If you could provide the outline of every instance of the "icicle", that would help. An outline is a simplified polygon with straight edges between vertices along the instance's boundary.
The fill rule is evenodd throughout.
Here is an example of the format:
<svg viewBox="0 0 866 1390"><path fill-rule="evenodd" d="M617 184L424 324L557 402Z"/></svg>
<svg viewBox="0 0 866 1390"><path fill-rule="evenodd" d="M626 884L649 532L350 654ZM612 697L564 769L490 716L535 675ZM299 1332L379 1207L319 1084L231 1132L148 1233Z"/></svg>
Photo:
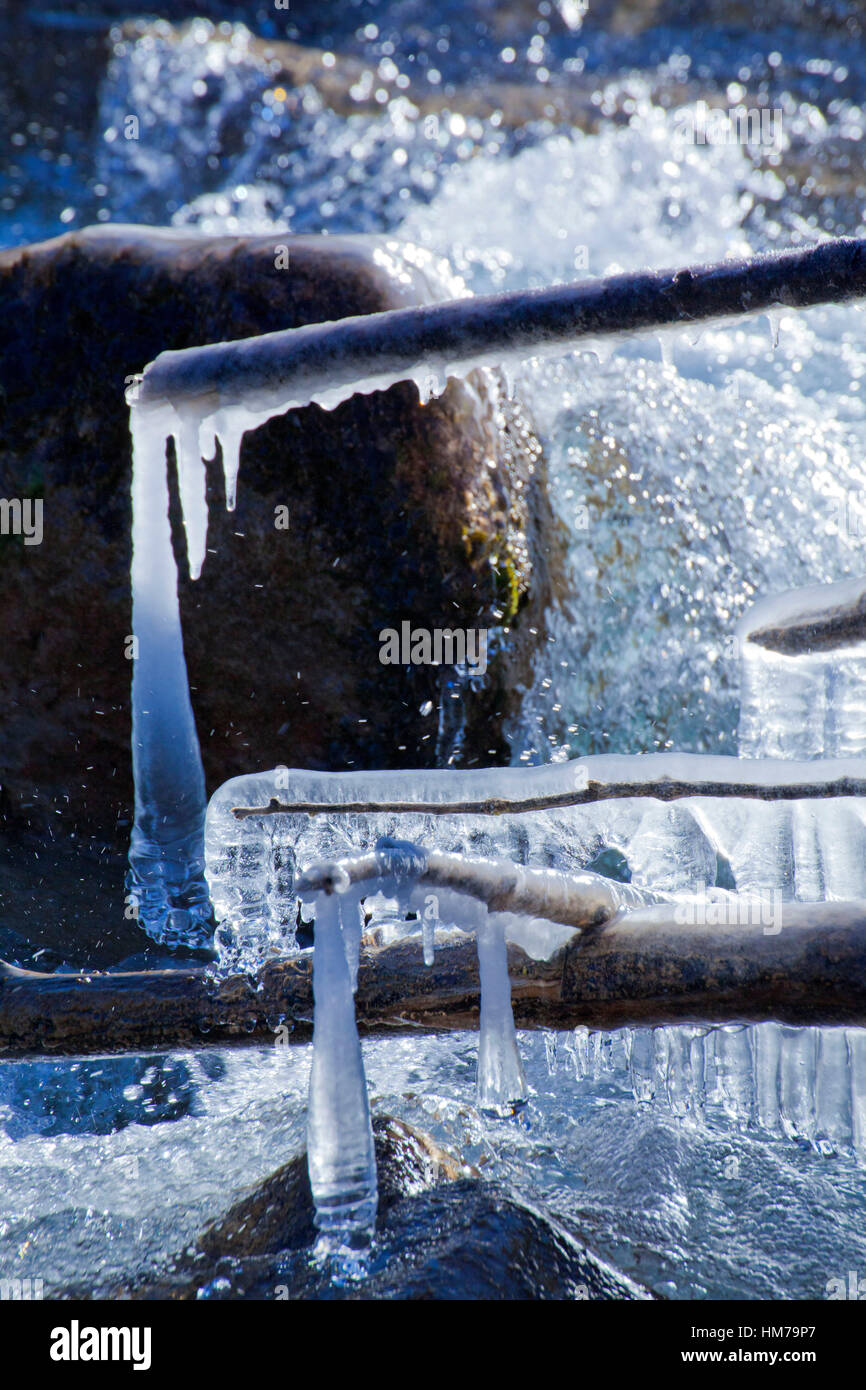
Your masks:
<svg viewBox="0 0 866 1390"><path fill-rule="evenodd" d="M230 424L226 415L221 413L217 432L221 447L223 464L223 472L227 512L234 512L236 505L237 487L240 463L240 449L245 430L234 419Z"/></svg>
<svg viewBox="0 0 866 1390"><path fill-rule="evenodd" d="M628 1058L630 1078L634 1100L645 1103L655 1099L657 1083L654 1030L640 1028L633 1031L629 1039Z"/></svg>
<svg viewBox="0 0 866 1390"><path fill-rule="evenodd" d="M219 446L219 438L210 419L205 419L199 424L198 439L198 447L200 455L203 460L214 460Z"/></svg>
<svg viewBox="0 0 866 1390"><path fill-rule="evenodd" d="M190 578L196 580L200 575L206 552L207 523L206 474L200 451L200 421L192 414L184 412L177 415L178 424L171 429L175 442L179 489L187 546Z"/></svg>
<svg viewBox="0 0 866 1390"><path fill-rule="evenodd" d="M426 907L422 916L422 936L423 958L426 966L432 967L435 961L435 916L428 915Z"/></svg>
<svg viewBox="0 0 866 1390"><path fill-rule="evenodd" d="M348 892L339 898L340 920L346 957L349 970L352 993L356 993L360 956L360 948L364 919L359 894L355 892Z"/></svg>
<svg viewBox="0 0 866 1390"><path fill-rule="evenodd" d="M340 901L334 894L317 894L313 975L314 1001L314 1035L308 1109L308 1167L315 1209L315 1223L320 1233L316 1247L316 1256L330 1261L334 1282L341 1283L364 1277L367 1269L367 1255L372 1241L377 1205L376 1161L362 1055L356 1024L350 977L340 925Z"/></svg>
<svg viewBox="0 0 866 1390"><path fill-rule="evenodd" d="M669 338L662 334L659 334L658 339L662 364L667 368L675 370L675 365L673 351L673 345Z"/></svg>
<svg viewBox="0 0 866 1390"><path fill-rule="evenodd" d="M770 308L765 311L769 322L771 341L774 350L779 346L782 311L777 308Z"/></svg>
<svg viewBox="0 0 866 1390"><path fill-rule="evenodd" d="M511 1116L525 1103L527 1096L526 1081L518 1049L511 1005L511 992L503 927L483 909L477 926L477 944L481 987L480 1032L476 1085L478 1106L487 1113L499 1117Z"/></svg>
<svg viewBox="0 0 866 1390"><path fill-rule="evenodd" d="M133 444L132 501L132 624L138 648L132 667L132 744L136 815L131 838L128 888L139 909L139 922L154 939L168 944L203 945L210 937L210 904L204 876L203 828L206 804L204 777L189 695L177 593L177 575L171 540L165 439L177 428L177 417L166 407L132 405L130 419ZM197 544L195 529L189 550L192 558ZM190 518L197 513L191 498L188 502Z"/></svg>

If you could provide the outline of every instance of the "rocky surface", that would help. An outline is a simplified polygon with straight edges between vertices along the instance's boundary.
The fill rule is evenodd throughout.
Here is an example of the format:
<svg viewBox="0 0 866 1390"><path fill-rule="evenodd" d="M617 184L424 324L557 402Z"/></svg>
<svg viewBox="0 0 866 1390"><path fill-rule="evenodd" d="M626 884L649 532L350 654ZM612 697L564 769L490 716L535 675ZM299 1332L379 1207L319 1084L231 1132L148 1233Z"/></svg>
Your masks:
<svg viewBox="0 0 866 1390"><path fill-rule="evenodd" d="M217 468L210 473L211 525L207 564L197 584L181 579L181 604L188 665L209 788L236 773L283 763L324 767L428 765L441 758L451 732L437 729L442 676L432 668L382 668L378 632L408 617L416 626L502 626L529 593L543 590L543 564L531 509L540 449L521 413L506 402L492 378L476 376L423 408L411 383L324 412L316 406L275 419L245 441L237 511L227 515ZM1 349L0 473L5 496L43 499L44 537L40 546L9 535L0 541L0 626L5 653L0 695L5 822L40 824L60 810L65 830L109 832L129 815L129 532L130 451L123 381L163 350L419 302L443 288L370 240L287 238L289 269L277 269L274 237L235 241L111 227L0 254L0 311L17 328ZM493 677L485 693L466 701L465 760L496 760L506 753L497 725L503 682ZM289 530L274 527L279 505L289 509Z"/></svg>
<svg viewBox="0 0 866 1390"><path fill-rule="evenodd" d="M176 495L172 501L187 660L209 791L234 774L282 763L333 768L432 765L442 761L495 762L508 756L501 730L537 642L546 589L539 445L525 416L491 374L475 375L423 407L412 383L348 401L332 413L313 407L275 419L245 440L237 510L226 514L219 467L209 469L209 555L200 581L188 581ZM59 919L47 924L44 900L15 873L5 876L0 902L5 926L77 963L115 960L146 944L122 913L122 861L131 813L129 690L130 439L123 383L161 351L421 302L448 292L432 262L409 264L394 241L316 237L243 239L112 226L0 253L0 317L13 328L0 346L0 490L5 497L43 502L43 542L0 536L0 769L1 851L13 866L35 858L50 837L75 852L70 881L79 879L97 911L84 957L74 949L83 916L62 892ZM407 618L417 627L502 627L515 617L508 655L493 662L482 688L451 700L450 674L430 667L381 666L378 632ZM275 527L276 507L288 508L288 530Z"/></svg>
<svg viewBox="0 0 866 1390"><path fill-rule="evenodd" d="M327 1272L309 1261L315 1231L305 1155L299 1156L272 1175L211 1224L162 1276L113 1293L140 1300L241 1299L276 1300L323 1298L376 1299L646 1299L652 1295L595 1255L572 1233L540 1209L524 1203L500 1185L482 1180L477 1172L440 1148L428 1135L400 1121L382 1115L374 1121L379 1187L379 1214L370 1277L361 1284L340 1289L331 1285ZM87 1292L69 1288L63 1297L87 1297Z"/></svg>

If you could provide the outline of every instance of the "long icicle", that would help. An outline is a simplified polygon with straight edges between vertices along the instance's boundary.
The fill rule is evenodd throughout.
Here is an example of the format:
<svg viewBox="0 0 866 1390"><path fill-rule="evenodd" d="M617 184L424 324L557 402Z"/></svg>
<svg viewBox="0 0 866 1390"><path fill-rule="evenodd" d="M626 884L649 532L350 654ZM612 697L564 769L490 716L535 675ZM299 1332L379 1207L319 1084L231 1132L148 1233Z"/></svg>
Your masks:
<svg viewBox="0 0 866 1390"><path fill-rule="evenodd" d="M377 1204L376 1162L366 1083L349 968L341 927L339 898L332 892L317 894L313 972L314 1032L308 1108L308 1167L319 1235L317 1254L330 1261L333 1279L339 1283L364 1277L373 1234Z"/></svg>
<svg viewBox="0 0 866 1390"><path fill-rule="evenodd" d="M180 620L176 572L170 532L166 453L166 437L179 429L173 411L133 404L131 415L133 442L132 508L132 621L135 646L132 673L132 751L135 794L135 817L130 846L128 886L143 925L155 939L169 945L204 945L211 937L211 911L204 876L203 832L206 804L205 781L189 691ZM191 470L187 469L187 510L194 511Z"/></svg>
<svg viewBox="0 0 866 1390"><path fill-rule="evenodd" d="M527 1086L518 1047L511 1000L511 986L508 974L507 952L502 922L492 920L486 908L482 910L476 931L480 981L480 1017L476 1088L479 1109L500 1119L513 1115L524 1105L527 1098Z"/></svg>

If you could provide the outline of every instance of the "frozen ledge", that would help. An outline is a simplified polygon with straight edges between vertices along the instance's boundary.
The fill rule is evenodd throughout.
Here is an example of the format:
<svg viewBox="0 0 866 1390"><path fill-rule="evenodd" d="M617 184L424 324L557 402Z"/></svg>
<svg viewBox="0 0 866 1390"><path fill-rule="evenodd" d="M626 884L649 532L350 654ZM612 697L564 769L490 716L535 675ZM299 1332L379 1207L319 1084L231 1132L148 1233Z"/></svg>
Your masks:
<svg viewBox="0 0 866 1390"><path fill-rule="evenodd" d="M740 640L788 656L806 655L854 646L866 640L866 580L859 577L853 580L803 587L758 601L739 623L737 634Z"/></svg>
<svg viewBox="0 0 866 1390"><path fill-rule="evenodd" d="M330 409L354 393L386 389L400 380L432 377L440 381L482 366L495 366L533 356L559 355L596 340L742 315L752 316L775 306L800 307L866 296L866 241L841 237L799 250L676 270L623 274L592 281L394 310L180 351L164 351L145 370L136 399L142 408L170 401L207 417L229 409L243 412L245 429L275 414L313 402Z"/></svg>
<svg viewBox="0 0 866 1390"><path fill-rule="evenodd" d="M404 772L313 773L303 770L285 770L285 781L295 791L291 802L272 797L261 805L233 806L233 815L240 820L273 815L378 813L440 815L508 815L576 806L609 799L647 797L668 801L691 797L736 797L771 801L866 795L866 757L802 761L790 759L743 759L730 756L674 753L651 754L591 756L581 760L538 767ZM223 803L234 789L248 791L253 778L237 778L225 784L218 794ZM261 775L263 789L272 784L273 774Z"/></svg>
<svg viewBox="0 0 866 1390"><path fill-rule="evenodd" d="M741 921L722 925L684 922L680 903L641 907L573 936L547 960L535 961L513 942L507 948L514 1020L519 1028L612 1028L628 1025L778 1021L794 1025L866 1025L866 903L782 903L779 931ZM254 990L246 978L228 980L215 990L204 970L49 976L0 966L0 1052L47 1050L67 1054L246 1040L309 1040L312 1020L312 950L291 958L267 963ZM451 936L438 947L433 966L424 966L420 938L406 938L384 947L365 945L361 955L356 1003L359 1028L382 1034L396 1030L477 1028L480 994L475 940Z"/></svg>

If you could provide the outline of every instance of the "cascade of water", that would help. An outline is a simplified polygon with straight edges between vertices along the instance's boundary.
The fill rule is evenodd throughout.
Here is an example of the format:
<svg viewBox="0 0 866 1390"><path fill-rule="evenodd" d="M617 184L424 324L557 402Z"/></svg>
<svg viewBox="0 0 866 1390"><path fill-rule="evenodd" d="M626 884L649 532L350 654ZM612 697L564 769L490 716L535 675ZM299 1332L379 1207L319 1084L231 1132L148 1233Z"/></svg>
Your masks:
<svg viewBox="0 0 866 1390"><path fill-rule="evenodd" d="M320 893L315 896L316 918L313 975L315 1012L313 1053L308 1104L308 1166L319 1234L316 1253L331 1261L334 1278L338 1281L363 1277L373 1235L377 1204L377 1182L375 1152L361 1048L356 1025L351 977L341 923L341 899L335 894Z"/></svg>

